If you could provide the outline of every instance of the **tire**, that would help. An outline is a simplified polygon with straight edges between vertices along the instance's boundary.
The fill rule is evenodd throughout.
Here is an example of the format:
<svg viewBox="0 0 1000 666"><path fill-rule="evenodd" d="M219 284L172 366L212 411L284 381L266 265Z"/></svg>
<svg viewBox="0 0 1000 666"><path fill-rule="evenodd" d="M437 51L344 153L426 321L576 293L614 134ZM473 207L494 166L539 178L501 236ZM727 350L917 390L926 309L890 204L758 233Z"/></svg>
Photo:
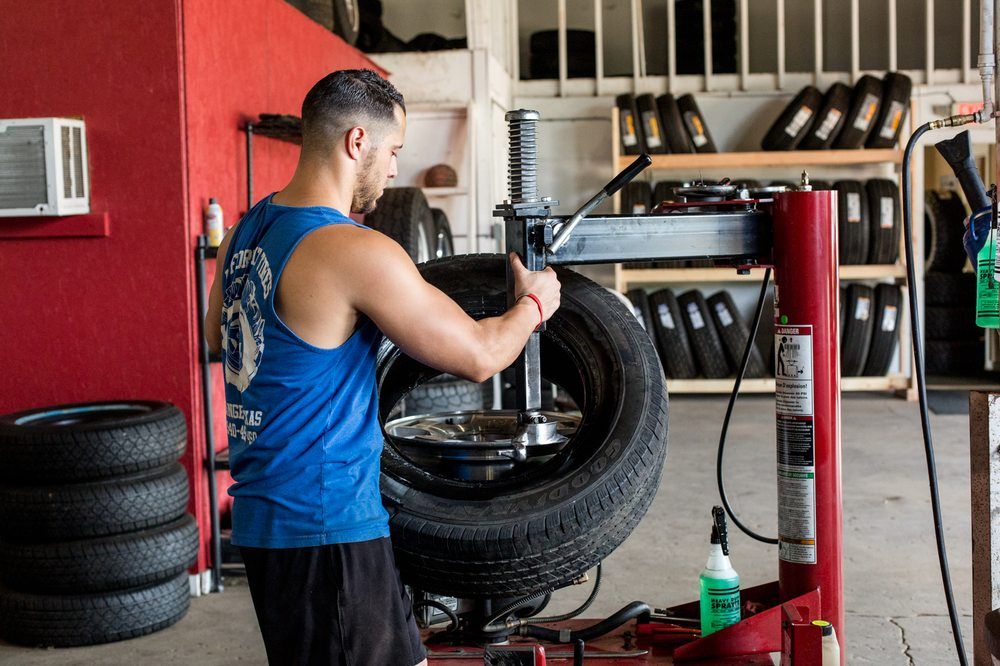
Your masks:
<svg viewBox="0 0 1000 666"><path fill-rule="evenodd" d="M813 122L823 101L823 97L819 90L812 86L805 86L790 102L772 125L762 140L761 147L766 151L779 151L795 149L813 127Z"/></svg>
<svg viewBox="0 0 1000 666"><path fill-rule="evenodd" d="M636 106L639 119L642 125L643 145L643 151L652 154L663 154L669 152L668 143L663 128L663 124L659 114L654 96L648 93L636 97Z"/></svg>
<svg viewBox="0 0 1000 666"><path fill-rule="evenodd" d="M453 237L449 222L444 212L440 209L436 208L431 209L433 220L433 233L432 231L433 243L432 258L438 259L454 255L454 244Z"/></svg>
<svg viewBox="0 0 1000 666"><path fill-rule="evenodd" d="M979 339L966 341L952 341L930 340L926 342L925 367L927 375L950 376L977 376L984 373L984 342Z"/></svg>
<svg viewBox="0 0 1000 666"><path fill-rule="evenodd" d="M680 307L674 294L670 289L662 289L649 296L649 304L654 333L664 368L667 377L673 379L688 379L695 378L698 372L694 357L683 320Z"/></svg>
<svg viewBox="0 0 1000 666"><path fill-rule="evenodd" d="M654 208L665 201L672 201L674 198L674 188L678 187L682 185L682 181L658 181L653 189L652 202Z"/></svg>
<svg viewBox="0 0 1000 666"><path fill-rule="evenodd" d="M620 137L622 153L626 155L639 155L643 144L643 139L641 131L641 126L634 96L630 94L623 94L616 97L616 104L619 110Z"/></svg>
<svg viewBox="0 0 1000 666"><path fill-rule="evenodd" d="M840 339L842 339L846 324L846 313L847 291L847 287L842 284L839 288L839 323Z"/></svg>
<svg viewBox="0 0 1000 666"><path fill-rule="evenodd" d="M864 264L868 258L870 239L870 221L866 190L860 181L852 180L834 182L833 189L837 192L838 206L839 265Z"/></svg>
<svg viewBox="0 0 1000 666"><path fill-rule="evenodd" d="M928 306L925 311L924 335L929 340L960 341L977 339L981 334L981 329L975 324L975 308L967 307Z"/></svg>
<svg viewBox="0 0 1000 666"><path fill-rule="evenodd" d="M73 404L34 409L0 417L0 479L22 481L40 481L55 482L99 478L136 472L159 466L175 460L183 453L187 440L186 421L180 410L165 402L143 401L121 401Z"/></svg>
<svg viewBox="0 0 1000 666"><path fill-rule="evenodd" d="M696 152L703 153L714 153L718 152L707 125L694 97L690 94L686 94L677 99L677 104L685 127Z"/></svg>
<svg viewBox="0 0 1000 666"><path fill-rule="evenodd" d="M874 149L885 148L891 148L896 145L909 107L910 98L912 87L912 80L907 76L897 72L890 72L883 78L879 114L865 143L865 147Z"/></svg>
<svg viewBox="0 0 1000 666"><path fill-rule="evenodd" d="M832 84L825 94L814 123L797 147L803 150L820 150L830 148L839 133L846 123L851 97L851 88L840 82Z"/></svg>
<svg viewBox="0 0 1000 666"><path fill-rule="evenodd" d="M775 323L773 289L765 299L755 342L764 362L767 377L774 377L775 355L774 333Z"/></svg>
<svg viewBox="0 0 1000 666"><path fill-rule="evenodd" d="M749 336L749 327L737 309L728 291L720 291L707 299L710 315L728 356L730 365L737 373ZM763 361L756 346L752 346L745 374L745 378L760 378L765 376L765 369Z"/></svg>
<svg viewBox="0 0 1000 666"><path fill-rule="evenodd" d="M625 185L620 192L620 207L622 214L631 215L637 215L649 213L652 207L652 193L649 181L633 180Z"/></svg>
<svg viewBox="0 0 1000 666"><path fill-rule="evenodd" d="M875 304L873 324L873 332L868 354L862 375L867 376L885 376L890 368L898 340L897 332L901 310L901 294L898 286L882 283L875 287Z"/></svg>
<svg viewBox="0 0 1000 666"><path fill-rule="evenodd" d="M833 147L837 149L857 149L863 147L874 126L879 111L882 94L882 82L875 77L868 75L863 75L856 83L852 93L850 107L843 128L834 141Z"/></svg>
<svg viewBox="0 0 1000 666"><path fill-rule="evenodd" d="M459 481L418 468L401 455L392 439L387 439L382 458L382 497L390 515L390 528L403 580L419 590L463 598L529 595L563 586L602 560L628 536L647 509L657 489L666 449L667 397L662 371L653 345L629 309L603 287L570 270L555 267L562 285L562 304L541 334L541 375L562 387L582 409L582 423L563 453L530 469L488 483ZM464 255L419 266L424 278L450 296L474 318L495 316L506 310L506 259L499 255ZM379 393L389 404L427 369L386 341L380 350L378 364Z"/></svg>
<svg viewBox="0 0 1000 666"><path fill-rule="evenodd" d="M199 544L198 528L192 515L184 515L179 519L158 527L117 536L44 544L24 544L12 542L0 542L0 581L10 589L42 594L74 594L118 590L147 585L172 578L187 570L196 560Z"/></svg>
<svg viewBox="0 0 1000 666"><path fill-rule="evenodd" d="M383 233L399 243L415 263L421 263L431 258L431 248L435 246L432 239L434 222L433 214L421 189L413 187L387 188L373 210L365 215L364 224Z"/></svg>
<svg viewBox="0 0 1000 666"><path fill-rule="evenodd" d="M625 295L631 306L633 312L643 329L655 344L655 331L649 298L644 290L640 289L631 289Z"/></svg>
<svg viewBox="0 0 1000 666"><path fill-rule="evenodd" d="M404 398L404 415L413 415L443 412L478 410L484 408L484 400L483 389L479 384L447 375L442 377L451 377L452 381L429 382L417 387Z"/></svg>
<svg viewBox="0 0 1000 666"><path fill-rule="evenodd" d="M691 290L679 296L678 301L688 338L702 375L707 378L724 378L730 375L733 371L728 362L727 357L714 325L706 302L701 292L697 290Z"/></svg>
<svg viewBox="0 0 1000 666"><path fill-rule="evenodd" d="M670 92L656 98L658 108L670 153L694 153L695 149L689 135L675 97Z"/></svg>
<svg viewBox="0 0 1000 666"><path fill-rule="evenodd" d="M929 272L924 275L925 286L924 284L925 303L926 307L939 306L960 307L974 309L976 298L976 276L972 273L951 273Z"/></svg>
<svg viewBox="0 0 1000 666"><path fill-rule="evenodd" d="M352 46L357 42L360 29L360 13L358 5L358 0L333 0L333 32L343 39L347 44Z"/></svg>
<svg viewBox="0 0 1000 666"><path fill-rule="evenodd" d="M189 607L190 599L188 575L184 572L166 581L147 587L139 587L121 591L65 596L31 594L0 589L0 637L10 642L22 645L64 647L90 645L113 642L150 634L172 625L184 617Z"/></svg>
<svg viewBox="0 0 1000 666"><path fill-rule="evenodd" d="M898 258L901 232L899 198L899 189L895 182L885 179L870 179L865 186L869 210L870 232L868 264L895 264Z"/></svg>
<svg viewBox="0 0 1000 666"><path fill-rule="evenodd" d="M964 223L967 213L965 206L960 197L953 191L948 192L946 198L934 190L926 194L925 221L926 255L925 272L945 272L956 273L961 271L965 265L967 258L963 242Z"/></svg>
<svg viewBox="0 0 1000 666"><path fill-rule="evenodd" d="M841 377L859 376L864 369L871 343L874 321L874 293L871 287L863 284L853 283L848 287L845 308L845 326L842 333L841 352Z"/></svg>
<svg viewBox="0 0 1000 666"><path fill-rule="evenodd" d="M188 501L188 483L186 471L178 462L155 469L105 480L61 485L28 485L0 484L0 536L9 541L36 542L65 541L118 534L155 527L177 519L184 514Z"/></svg>
<svg viewBox="0 0 1000 666"><path fill-rule="evenodd" d="M832 183L828 181L822 180L814 180L816 181L811 181L811 185L814 191L828 191L834 189Z"/></svg>

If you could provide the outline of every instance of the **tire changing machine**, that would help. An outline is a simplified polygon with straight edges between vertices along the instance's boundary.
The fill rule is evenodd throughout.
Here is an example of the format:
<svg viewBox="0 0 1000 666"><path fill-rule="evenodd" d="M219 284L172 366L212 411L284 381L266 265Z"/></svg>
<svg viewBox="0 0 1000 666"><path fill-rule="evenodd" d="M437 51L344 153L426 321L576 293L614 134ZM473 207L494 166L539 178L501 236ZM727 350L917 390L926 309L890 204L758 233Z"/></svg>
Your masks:
<svg viewBox="0 0 1000 666"><path fill-rule="evenodd" d="M497 206L493 214L504 219L507 251L517 251L527 268L541 271L545 266L707 258L745 272L752 267L774 266L775 284L776 403L779 558L779 581L742 590L743 620L737 624L694 641L681 627L697 626L700 608L697 601L640 615L631 625L590 643L582 659L609 664L655 664L700 661L707 663L773 664L769 653L782 653L782 664L821 664L821 628L811 623L822 618L835 626L844 661L844 635L839 344L839 284L835 193L811 190L804 173L802 189L755 198L731 186L690 188L686 204L665 202L646 215L586 216L650 164L648 155L641 155L572 217L551 215L551 208L559 202L537 195L537 111L517 110L508 113L510 199ZM540 409L539 334L533 333L516 363L519 424L515 439L515 455L545 441L551 428ZM483 664L484 654L479 646L443 648L435 643L429 658L431 664ZM544 663L544 648L530 647L512 636L509 647L521 645L520 660L495 663ZM572 646L549 646L549 658L572 658ZM564 634L589 622L576 620L556 628ZM508 304L513 303L513 281L508 272Z"/></svg>

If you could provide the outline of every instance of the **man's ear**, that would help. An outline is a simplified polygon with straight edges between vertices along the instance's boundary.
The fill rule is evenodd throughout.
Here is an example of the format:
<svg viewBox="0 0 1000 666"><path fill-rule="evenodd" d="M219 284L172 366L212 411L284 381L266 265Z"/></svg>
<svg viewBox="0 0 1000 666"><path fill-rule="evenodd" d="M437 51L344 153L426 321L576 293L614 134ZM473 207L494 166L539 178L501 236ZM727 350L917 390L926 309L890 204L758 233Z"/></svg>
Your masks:
<svg viewBox="0 0 1000 666"><path fill-rule="evenodd" d="M357 126L352 128L345 133L345 150L350 158L357 161L361 161L370 143L370 137L364 127Z"/></svg>

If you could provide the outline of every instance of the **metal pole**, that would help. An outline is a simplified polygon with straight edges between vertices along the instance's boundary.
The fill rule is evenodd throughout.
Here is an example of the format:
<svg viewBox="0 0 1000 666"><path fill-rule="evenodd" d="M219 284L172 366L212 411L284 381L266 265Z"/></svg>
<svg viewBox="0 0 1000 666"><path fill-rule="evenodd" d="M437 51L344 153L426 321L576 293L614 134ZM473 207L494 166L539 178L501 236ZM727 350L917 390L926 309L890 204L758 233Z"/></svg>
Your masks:
<svg viewBox="0 0 1000 666"><path fill-rule="evenodd" d="M201 373L203 397L205 435L206 449L206 471L208 478L212 560L212 592L220 592L224 589L221 572L221 540L215 465L215 446L213 424L212 384L209 351L205 336L204 321L207 312L208 292L205 265L207 254L207 237L200 234L196 247L197 289L199 320L199 348L201 360Z"/></svg>
<svg viewBox="0 0 1000 666"><path fill-rule="evenodd" d="M247 123L246 128L247 180L247 212L254 206L253 193L253 157L252 150L254 126L252 123Z"/></svg>
<svg viewBox="0 0 1000 666"><path fill-rule="evenodd" d="M782 603L819 588L821 600L821 618L834 624L841 646L842 664L844 659L843 552L843 520L841 466L839 339L839 276L837 260L836 198L830 191L803 192L776 194L773 211L773 225L776 307L776 387L775 391L778 461L779 553L779 592Z"/></svg>

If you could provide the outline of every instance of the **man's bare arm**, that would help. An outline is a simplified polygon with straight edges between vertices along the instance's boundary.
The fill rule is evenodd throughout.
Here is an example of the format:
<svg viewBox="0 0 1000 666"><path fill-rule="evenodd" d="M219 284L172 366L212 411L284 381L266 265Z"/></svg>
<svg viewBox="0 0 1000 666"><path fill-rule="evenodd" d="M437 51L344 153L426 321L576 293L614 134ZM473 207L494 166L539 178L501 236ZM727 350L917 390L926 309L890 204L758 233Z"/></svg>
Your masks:
<svg viewBox="0 0 1000 666"><path fill-rule="evenodd" d="M221 352L222 337L221 332L222 296L222 274L226 253L230 242L234 227L226 235L218 248L214 280L209 295L209 300L204 323L204 331L209 350L213 355Z"/></svg>
<svg viewBox="0 0 1000 666"><path fill-rule="evenodd" d="M398 244L381 234L366 232L354 235L352 242L361 245L349 252L347 261L339 262L338 276L348 282L355 308L372 319L385 335L409 355L427 365L472 381L481 382L512 364L539 322L539 310L531 299L521 298L505 315L478 320L471 318L448 295L425 281L409 257ZM546 319L559 307L559 284L552 269L534 274L525 270L519 261L515 265L516 274L520 276L520 291L535 292L542 300ZM340 246L336 253L338 257L345 257L344 248Z"/></svg>

